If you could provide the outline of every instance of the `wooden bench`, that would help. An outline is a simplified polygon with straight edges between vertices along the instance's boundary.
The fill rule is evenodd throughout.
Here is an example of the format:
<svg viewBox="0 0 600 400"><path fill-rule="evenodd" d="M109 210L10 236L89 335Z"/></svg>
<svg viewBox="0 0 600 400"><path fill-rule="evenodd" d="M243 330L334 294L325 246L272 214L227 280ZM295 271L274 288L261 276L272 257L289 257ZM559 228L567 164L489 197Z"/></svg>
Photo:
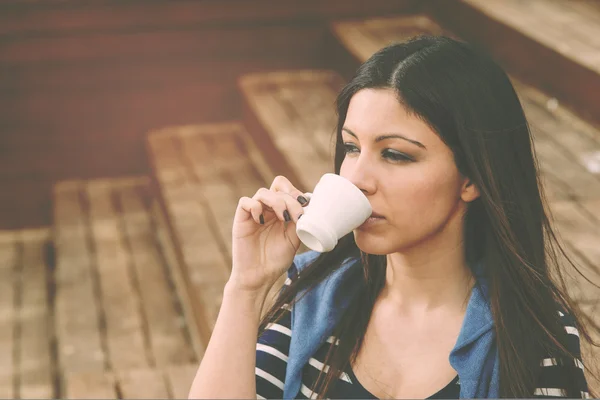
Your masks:
<svg viewBox="0 0 600 400"><path fill-rule="evenodd" d="M336 72L313 70L300 71L285 71L251 74L240 77L239 84L244 100L244 122L270 163L277 171L286 176L302 191L312 191L319 178L326 172L333 172L333 166L336 120L335 109L335 99L344 82Z"/></svg>
<svg viewBox="0 0 600 400"><path fill-rule="evenodd" d="M483 0L462 0L467 4L479 10L553 50L600 74L600 7L592 2L575 0L566 1L548 0L530 0L526 1L508 0L493 3Z"/></svg>
<svg viewBox="0 0 600 400"><path fill-rule="evenodd" d="M600 26L600 7L597 1L575 0L564 1L560 0L509 0L505 1L465 0L454 2L435 0L429 6L431 13L446 26L465 38L479 43L487 48L502 62L523 79L547 90L555 96L569 102L576 110L590 119L600 122Z"/></svg>
<svg viewBox="0 0 600 400"><path fill-rule="evenodd" d="M181 298L173 286L172 268L163 252L157 231L161 230L151 207L152 196L148 178L114 179L87 181L68 181L57 184L54 191L54 208L56 260L54 307L58 362L63 394L71 398L115 397L118 391L133 398L169 398L176 389L168 389L167 370L175 366L197 368L198 358L193 348L191 335L180 309ZM178 383L178 392L183 391Z"/></svg>
<svg viewBox="0 0 600 400"><path fill-rule="evenodd" d="M168 227L169 236L163 239L171 242L172 256L178 264L178 283L188 299L185 306L187 318L197 331L201 339L198 352L200 358L209 339L222 301L222 291L230 273L231 265L231 233L233 218L240 197L253 196L259 188L270 186L275 174L244 127L238 123L222 123L171 127L150 133L148 137L148 153L154 173L156 189L159 194L160 202L159 206L163 224ZM273 288L272 296L283 281L283 276Z"/></svg>
<svg viewBox="0 0 600 400"><path fill-rule="evenodd" d="M49 270L47 251L51 236L49 228L42 228L0 232L0 352L3 356L0 369L0 398L53 398L57 395L55 391L54 382L56 371L52 353L52 331L51 308L48 302Z"/></svg>
<svg viewBox="0 0 600 400"><path fill-rule="evenodd" d="M426 15L419 14L415 15L410 15L381 18L373 18L364 20L352 21L341 21L333 22L331 26L331 30L336 40L340 42L346 51L350 53L356 60L366 61L370 56L383 47L398 42L406 40L412 37L424 34L444 34L452 36L451 32L444 30L441 26ZM354 70L357 65L351 65L346 67Z"/></svg>
<svg viewBox="0 0 600 400"><path fill-rule="evenodd" d="M600 282L600 228L600 143L600 131L565 108L555 99L511 77L514 83L528 118L534 138L534 143L543 181L550 203L550 210L554 216L556 226L570 253L595 282ZM378 49L390 43L405 40L416 34L450 34L425 16L365 20L356 22L341 22L332 24L332 30L355 59L355 65L364 62ZM594 316L599 324L600 306L596 287L579 277L572 279L570 286L572 293L582 305L589 316ZM489 3L485 6L496 7L498 2ZM485 3L473 0L468 1L475 3ZM573 270L574 278L579 276Z"/></svg>

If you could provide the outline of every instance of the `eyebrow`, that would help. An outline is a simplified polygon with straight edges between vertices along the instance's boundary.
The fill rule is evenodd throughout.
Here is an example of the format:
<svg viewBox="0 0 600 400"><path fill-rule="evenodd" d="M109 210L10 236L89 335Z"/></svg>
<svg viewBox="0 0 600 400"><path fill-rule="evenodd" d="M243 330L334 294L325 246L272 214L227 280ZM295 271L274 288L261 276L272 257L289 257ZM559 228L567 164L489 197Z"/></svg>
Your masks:
<svg viewBox="0 0 600 400"><path fill-rule="evenodd" d="M377 143L384 140L392 138L397 138L402 139L416 145L421 148L426 149L425 145L417 141L408 138L402 135L398 134L388 134L379 136L375 139L375 143ZM357 135L349 129L345 127L341 129L351 135L357 139L358 139Z"/></svg>

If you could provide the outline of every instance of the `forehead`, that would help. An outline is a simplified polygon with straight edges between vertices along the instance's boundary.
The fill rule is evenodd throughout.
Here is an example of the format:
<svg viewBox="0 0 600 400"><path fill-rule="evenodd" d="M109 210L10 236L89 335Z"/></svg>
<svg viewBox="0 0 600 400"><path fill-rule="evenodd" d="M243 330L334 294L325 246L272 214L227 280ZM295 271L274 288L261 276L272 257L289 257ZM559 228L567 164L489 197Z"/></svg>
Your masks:
<svg viewBox="0 0 600 400"><path fill-rule="evenodd" d="M364 89L359 91L351 98L344 126L348 128L362 140L388 133L400 133L410 138L418 141L426 145L432 145L440 140L436 133L424 122L419 118L407 112L406 108L399 102L394 91L390 89Z"/></svg>

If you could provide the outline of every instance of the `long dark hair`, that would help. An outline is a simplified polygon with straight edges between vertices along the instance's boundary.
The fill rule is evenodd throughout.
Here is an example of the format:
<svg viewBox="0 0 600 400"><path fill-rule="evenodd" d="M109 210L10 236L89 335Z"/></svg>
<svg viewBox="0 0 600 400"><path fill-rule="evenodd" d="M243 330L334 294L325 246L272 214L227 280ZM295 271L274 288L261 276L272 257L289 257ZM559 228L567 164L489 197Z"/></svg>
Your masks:
<svg viewBox="0 0 600 400"><path fill-rule="evenodd" d="M561 264L565 260L580 273L574 262L570 260L553 231L527 120L516 92L506 73L485 52L466 43L442 36L420 36L406 42L385 47L360 66L352 80L343 88L337 99L338 123L336 134L334 169L338 175L345 155L341 132L352 95L365 88L392 88L397 94L398 100L407 110L427 123L452 150L458 170L479 188L480 197L469 204L465 220L464 239L467 263L470 267L481 260L489 285L490 304L494 318L500 369L500 397L533 397L543 357L556 357L573 362L578 355L567 350L567 334L558 312L559 308L573 317L582 337L594 345L579 309L567 292ZM341 239L333 251L319 255L290 286L283 290L278 299L263 319L258 334L263 332L268 322L277 319L281 305L292 302L299 291L312 288L340 266L349 256L359 258L363 266L366 284L342 317L333 334L340 339L339 346L331 346L325 362L330 367L327 373L322 371L313 389L321 398L325 396L349 362L354 362L362 343L375 301L385 283L386 256L362 253L350 234ZM566 394L572 398L581 396L574 376Z"/></svg>

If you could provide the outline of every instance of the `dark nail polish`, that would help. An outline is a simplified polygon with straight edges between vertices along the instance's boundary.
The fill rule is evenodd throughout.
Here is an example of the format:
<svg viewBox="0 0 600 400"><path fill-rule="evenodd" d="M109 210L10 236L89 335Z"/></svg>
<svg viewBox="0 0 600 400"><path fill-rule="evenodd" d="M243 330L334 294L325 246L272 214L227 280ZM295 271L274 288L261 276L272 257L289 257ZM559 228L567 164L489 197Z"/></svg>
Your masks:
<svg viewBox="0 0 600 400"><path fill-rule="evenodd" d="M303 206L308 203L308 200L303 196L301 195L297 197L297 201Z"/></svg>
<svg viewBox="0 0 600 400"><path fill-rule="evenodd" d="M291 219L290 215L288 211L289 210L284 210L283 214L284 218L284 220L289 222Z"/></svg>
<svg viewBox="0 0 600 400"><path fill-rule="evenodd" d="M260 224L264 224L264 217L262 213L259 218L260 222Z"/></svg>

